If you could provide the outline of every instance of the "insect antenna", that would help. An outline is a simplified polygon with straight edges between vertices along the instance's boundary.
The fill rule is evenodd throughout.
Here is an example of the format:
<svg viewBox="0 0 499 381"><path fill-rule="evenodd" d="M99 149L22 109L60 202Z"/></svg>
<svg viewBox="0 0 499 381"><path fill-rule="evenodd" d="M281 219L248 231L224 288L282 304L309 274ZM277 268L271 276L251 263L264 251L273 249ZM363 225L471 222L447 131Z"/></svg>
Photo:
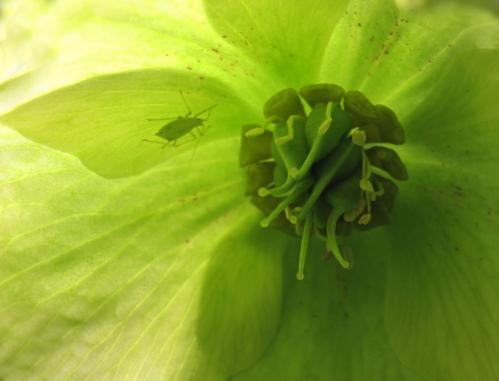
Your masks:
<svg viewBox="0 0 499 381"><path fill-rule="evenodd" d="M177 119L180 117L170 117L168 118L151 118L145 119L148 121L161 121Z"/></svg>
<svg viewBox="0 0 499 381"><path fill-rule="evenodd" d="M201 115L206 112L208 112L208 116L204 119L203 120L205 121L209 119L211 112L211 110L217 106L217 104L215 104L195 114L194 117L197 117Z"/></svg>

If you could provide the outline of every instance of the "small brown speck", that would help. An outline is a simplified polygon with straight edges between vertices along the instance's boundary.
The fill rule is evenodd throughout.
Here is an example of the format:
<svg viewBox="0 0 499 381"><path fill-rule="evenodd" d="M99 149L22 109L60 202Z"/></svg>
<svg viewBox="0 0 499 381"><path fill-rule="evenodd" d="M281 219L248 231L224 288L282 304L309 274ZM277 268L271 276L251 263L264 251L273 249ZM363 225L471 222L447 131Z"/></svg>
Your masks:
<svg viewBox="0 0 499 381"><path fill-rule="evenodd" d="M454 187L454 194L459 197L463 197L464 195L464 191L460 186L456 185Z"/></svg>
<svg viewBox="0 0 499 381"><path fill-rule="evenodd" d="M200 81L201 80L204 80L204 77L203 76L199 76Z"/></svg>
<svg viewBox="0 0 499 381"><path fill-rule="evenodd" d="M328 251L326 251L321 258L321 260L326 261L326 260L330 260L332 257L332 252Z"/></svg>
<svg viewBox="0 0 499 381"><path fill-rule="evenodd" d="M215 48L212 48L211 50L216 53L219 53L219 50Z"/></svg>
<svg viewBox="0 0 499 381"><path fill-rule="evenodd" d="M363 25L360 23L358 23L358 26L361 27Z"/></svg>
<svg viewBox="0 0 499 381"><path fill-rule="evenodd" d="M188 66L187 67L186 66L187 70L192 70L192 67Z"/></svg>

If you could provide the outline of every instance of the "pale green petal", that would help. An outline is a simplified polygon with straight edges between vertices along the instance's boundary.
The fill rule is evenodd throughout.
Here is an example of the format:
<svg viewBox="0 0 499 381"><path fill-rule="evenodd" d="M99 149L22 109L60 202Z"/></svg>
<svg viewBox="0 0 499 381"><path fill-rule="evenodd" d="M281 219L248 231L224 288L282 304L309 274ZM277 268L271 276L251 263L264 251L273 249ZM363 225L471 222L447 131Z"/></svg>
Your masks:
<svg viewBox="0 0 499 381"><path fill-rule="evenodd" d="M4 0L0 5L0 83L27 73L35 69L37 66L51 58L49 50L43 41L35 41L33 33L37 23L33 22L40 17L49 9L51 4L43 0Z"/></svg>
<svg viewBox="0 0 499 381"><path fill-rule="evenodd" d="M403 116L423 101L432 90L433 83L441 71L460 54L479 48L493 47L498 45L497 35L494 31L499 29L497 18L483 11L453 6L441 7L417 13L402 13L391 1L377 0L366 3L360 0L350 2L347 16L342 18L334 32L324 58L321 73L321 80L336 82L349 89L363 90L375 103L383 103L393 107L399 116Z"/></svg>
<svg viewBox="0 0 499 381"><path fill-rule="evenodd" d="M378 245L374 246L377 235L370 233L350 237L349 242L357 241L352 246L355 258L355 266L351 271L343 269L331 260L324 262L320 260L324 247L316 244L307 261L306 278L303 282L297 282L295 278L297 249L289 253L287 271L287 288L282 321L279 332L271 347L267 350L264 357L254 366L235 377L233 381L275 380L298 381L304 380L325 381L337 380L408 381L424 381L414 370L406 369L400 362L395 351L391 348L388 332L389 328L384 325L384 296L386 265L386 255Z"/></svg>
<svg viewBox="0 0 499 381"><path fill-rule="evenodd" d="M164 123L148 123L147 118L184 116L187 112L179 92L183 91L194 113L217 103L210 119L211 126L210 137L238 134L241 123L253 119L258 122L257 112L265 98L282 87L278 80L269 75L237 48L232 46L213 30L205 19L201 2L147 2L131 0L116 2L89 1L59 1L38 22L38 28L33 33L37 42L41 40L50 45L52 59L31 72L3 84L0 100L4 114L0 119L31 139L78 156L87 166L101 175L113 177L133 175L169 158L173 154L141 141L151 137Z"/></svg>
<svg viewBox="0 0 499 381"><path fill-rule="evenodd" d="M188 163L186 153L139 176L120 180L106 180L91 173L72 157L28 142L2 127L0 162L2 169L0 188L1 205L0 278L0 380L189 380L193 374L202 375L202 380L222 380L256 360L272 338L280 317L282 288L282 240L273 234L257 232L257 211L243 200L242 182L231 139L199 147L196 156L199 160Z"/></svg>
<svg viewBox="0 0 499 381"><path fill-rule="evenodd" d="M401 16L387 1L352 1L335 30L341 3L326 10L322 3L298 2L275 3L244 3L127 1L109 2L56 2L33 34L36 41L46 41L57 61L34 63L35 70L2 85L3 120L37 141L77 155L85 165L101 174L114 177L146 172L127 179L108 180L96 176L73 157L30 143L5 131L0 156L2 160L0 235L0 379L179 380L225 380L238 371L237 380L315 380L492 381L496 380L499 335L497 238L499 202L498 163L497 52L486 51L499 41L492 32L498 22L488 14L448 7L425 13ZM357 267L350 272L338 272L332 262L320 262L321 249L312 250L307 266L307 279L301 283L294 280L298 243L257 227L258 214L242 196L242 177L236 162L240 123L260 121L259 109L267 96L282 87L321 80L364 90L375 103L386 102L398 112L407 130L407 146L400 151L409 169L410 181L403 185L391 227L350 237ZM216 103L210 121L212 127L201 141L172 150L141 142L160 128L145 119L186 113L179 91L183 90L195 111ZM64 22L46 29L62 16Z"/></svg>
<svg viewBox="0 0 499 381"><path fill-rule="evenodd" d="M246 121L247 116L256 114L244 101L217 81L204 79L202 88L198 86L199 79L186 74L158 69L137 71L97 77L51 93L26 104L0 118L7 124L34 140L69 152L79 157L86 166L101 175L108 177L126 176L141 172L159 163L167 161L181 153L194 152L197 145L226 136L238 137L239 126ZM165 118L185 115L187 111L179 91L183 92L193 111L197 112L216 104L208 122L211 127L198 142L188 135L179 142L179 148L168 147L163 150L160 145L142 141L146 139L162 142L154 135L167 121L148 122L148 118ZM237 142L233 139L234 155L237 155ZM184 160L192 160L187 154Z"/></svg>
<svg viewBox="0 0 499 381"><path fill-rule="evenodd" d="M393 221L389 227L353 237L356 265L347 283L351 293L344 303L348 308L348 324L339 319L344 307L337 300L334 277L327 269L313 270L314 258L308 261L307 268L313 272L308 286L292 285L285 301L286 314L275 342L261 361L240 376L242 380L268 379L361 380L372 379L389 380L496 380L499 376L496 360L499 356L499 312L497 303L499 271L497 233L499 222L499 185L497 171L499 134L496 128L499 122L498 75L498 51L485 49L495 46L497 22L487 15L455 8L456 13L446 13L449 9L414 16L401 33L411 37L395 37L390 51L414 40L418 50L410 54L402 48L394 55L372 62L377 53L369 43L355 40L354 36L370 39L353 28L362 28L366 21L370 31L382 30L380 36L389 35L398 18L398 11L380 2L361 7L353 4L335 32L335 37L342 36L345 42L332 39L336 57L325 63L322 80L341 83L348 88L362 87L377 102L388 101L396 110L400 110L407 133L407 145L399 149L409 169L410 180L402 186ZM370 325L361 319L364 315L371 318ZM434 27L425 34L425 23ZM449 51L437 48L450 44ZM387 267L386 289L384 267ZM397 93L391 90L398 83ZM407 78L411 71L418 74ZM382 29L385 22L391 27Z"/></svg>
<svg viewBox="0 0 499 381"><path fill-rule="evenodd" d="M386 324L392 343L403 363L435 380L451 380L455 381L480 380L493 381L499 379L499 303L499 243L498 239L499 217L499 180L497 166L499 159L499 92L499 52L495 50L482 50L456 58L441 75L424 103L410 113L404 122L414 142L403 154L410 174L410 181L402 187L394 224L387 229L385 238L390 248L390 261L387 293Z"/></svg>
<svg viewBox="0 0 499 381"><path fill-rule="evenodd" d="M339 0L335 1L325 0L281 0L277 1L259 0L205 0L206 12L214 28L229 42L239 47L263 67L270 69L275 77L280 78L290 87L298 87L315 82L325 49L331 35L349 0Z"/></svg>

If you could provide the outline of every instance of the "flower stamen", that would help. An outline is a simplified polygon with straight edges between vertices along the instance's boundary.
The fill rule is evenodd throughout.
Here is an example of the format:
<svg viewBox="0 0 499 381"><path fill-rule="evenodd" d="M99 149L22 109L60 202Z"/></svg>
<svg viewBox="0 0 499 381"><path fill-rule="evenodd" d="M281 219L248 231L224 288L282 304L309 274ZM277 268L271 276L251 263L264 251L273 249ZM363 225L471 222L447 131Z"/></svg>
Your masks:
<svg viewBox="0 0 499 381"><path fill-rule="evenodd" d="M247 191L251 196L251 201L267 215L261 222L262 227L272 226L301 238L299 262L296 277L300 280L304 278L304 267L312 235L325 241L326 251L331 253L343 268L348 269L352 267L351 249L338 243L338 235L348 235L352 229L364 230L388 223L388 214L393 206L397 191L396 181L408 179L406 169L396 152L377 143L403 144L405 138L403 130L394 113L385 106L372 104L363 94L357 91L345 92L340 86L330 84L304 86L299 93L311 108L306 113L298 93L292 89L286 89L273 96L264 106L264 122L262 126L251 125L243 127L240 160L242 166L249 166Z"/></svg>

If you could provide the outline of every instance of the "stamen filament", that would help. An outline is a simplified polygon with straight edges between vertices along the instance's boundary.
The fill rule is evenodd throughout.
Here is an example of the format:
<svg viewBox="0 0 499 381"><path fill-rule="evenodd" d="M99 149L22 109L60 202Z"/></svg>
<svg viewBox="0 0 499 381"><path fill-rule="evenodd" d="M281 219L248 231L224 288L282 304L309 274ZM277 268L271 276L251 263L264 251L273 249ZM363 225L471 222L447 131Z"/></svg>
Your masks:
<svg viewBox="0 0 499 381"><path fill-rule="evenodd" d="M317 180L310 196L304 205L298 219L302 221L319 198L323 192L330 184L334 177L338 172L341 168L343 164L353 151L356 146L352 144L349 140L345 140L343 144L338 147L338 156L324 174Z"/></svg>
<svg viewBox="0 0 499 381"><path fill-rule="evenodd" d="M265 133L266 130L264 128L260 127L256 127L254 128L249 130L245 132L245 136L248 137L254 137L259 136Z"/></svg>
<svg viewBox="0 0 499 381"><path fill-rule="evenodd" d="M331 118L333 103L329 102L326 106L325 115L326 118L321 124L318 128L318 132L313 141L312 146L306 158L300 168L290 173L297 181L306 175L312 166L318 156L320 152L321 144L324 136L328 130L332 122L332 116Z"/></svg>
<svg viewBox="0 0 499 381"><path fill-rule="evenodd" d="M304 279L304 268L312 235L321 239L327 253L338 261L339 265L346 269L354 267L350 248L342 244L342 238L351 234L353 230L365 231L390 222L389 215L393 207L398 191L396 180L408 180L408 173L397 153L385 144L403 144L404 133L393 111L385 106L372 104L360 91L346 91L333 83L304 86L299 92L288 87L272 96L264 105L262 124L245 124L242 129L241 139L240 166L247 167L246 195L265 215L260 223L262 227L271 226L296 237L300 237L300 254L296 276L298 280Z"/></svg>
<svg viewBox="0 0 499 381"><path fill-rule="evenodd" d="M374 166L371 165L370 168L372 173L380 177L393 182L394 182L398 181L392 177L389 173L382 169L378 167Z"/></svg>
<svg viewBox="0 0 499 381"><path fill-rule="evenodd" d="M351 267L351 264L347 260L343 258L338 246L336 236L336 228L338 220L342 217L343 211L339 209L335 209L328 217L327 226L327 232L326 245L327 249L331 251L337 260L343 268L347 269Z"/></svg>
<svg viewBox="0 0 499 381"><path fill-rule="evenodd" d="M298 270L296 276L297 280L304 280L304 268L308 252L311 230L312 232L312 216L313 215L309 214L305 221L300 248L300 253L298 266Z"/></svg>
<svg viewBox="0 0 499 381"><path fill-rule="evenodd" d="M297 200L300 196L308 190L313 183L313 178L309 177L298 184L294 192L278 204L276 208L271 212L269 216L268 216L259 223L263 227L268 227L272 221L274 221L279 215L282 212L291 204Z"/></svg>

